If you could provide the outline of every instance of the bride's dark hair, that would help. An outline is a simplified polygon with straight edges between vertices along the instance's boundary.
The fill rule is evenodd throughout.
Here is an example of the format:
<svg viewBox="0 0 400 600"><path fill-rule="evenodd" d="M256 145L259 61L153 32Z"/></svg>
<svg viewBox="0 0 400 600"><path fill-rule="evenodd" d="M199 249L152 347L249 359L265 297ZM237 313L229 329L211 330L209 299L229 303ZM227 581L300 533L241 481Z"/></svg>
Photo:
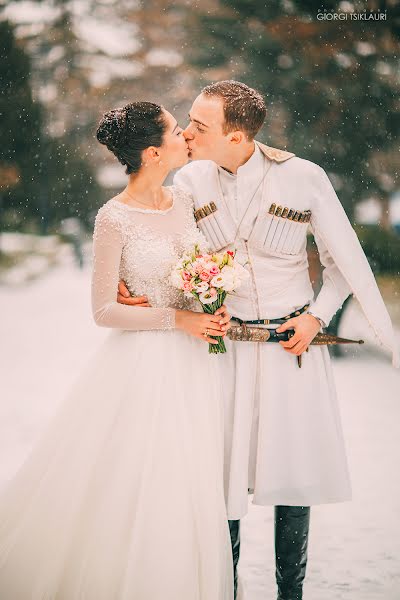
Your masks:
<svg viewBox="0 0 400 600"><path fill-rule="evenodd" d="M105 145L114 154L121 164L126 165L126 174L138 173L142 163L141 158L143 150L151 146L160 147L162 143L167 126L162 107L160 105L149 102L132 102L120 108L110 110L104 114L99 124L96 135L99 142Z"/></svg>

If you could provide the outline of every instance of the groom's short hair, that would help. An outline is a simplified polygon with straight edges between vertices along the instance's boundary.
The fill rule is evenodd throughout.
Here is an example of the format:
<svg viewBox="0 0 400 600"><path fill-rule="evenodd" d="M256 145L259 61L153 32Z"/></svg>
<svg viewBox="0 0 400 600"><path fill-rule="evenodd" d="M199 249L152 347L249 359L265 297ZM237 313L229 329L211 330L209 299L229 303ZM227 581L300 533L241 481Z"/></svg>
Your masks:
<svg viewBox="0 0 400 600"><path fill-rule="evenodd" d="M224 123L223 130L224 134L237 130L243 131L249 140L253 140L255 136L263 125L266 114L266 107L264 99L261 93L243 83L232 80L225 80L208 85L202 89L202 94L209 97L218 97L223 100L224 110Z"/></svg>

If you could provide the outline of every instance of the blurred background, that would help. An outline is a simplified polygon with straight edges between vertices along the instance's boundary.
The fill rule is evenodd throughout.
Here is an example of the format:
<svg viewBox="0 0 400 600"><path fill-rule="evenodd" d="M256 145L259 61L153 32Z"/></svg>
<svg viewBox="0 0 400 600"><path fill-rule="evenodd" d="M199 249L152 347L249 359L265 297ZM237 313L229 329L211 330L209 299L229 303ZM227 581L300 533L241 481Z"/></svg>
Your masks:
<svg viewBox="0 0 400 600"><path fill-rule="evenodd" d="M259 138L270 145L288 149L321 165L328 173L356 229L377 275L397 275L400 269L400 192L396 178L400 163L399 59L400 13L399 2L326 2L283 0L207 0L197 1L131 0L21 0L0 4L1 84L0 107L1 126L0 169L0 279L14 282L25 278L21 265L34 255L44 260L27 261L26 277L55 260L60 244L69 243L91 230L96 209L126 183L123 169L94 138L95 127L103 111L141 98L163 103L185 125L191 102L202 86L217 79L238 78L266 94L269 115ZM320 20L331 12L355 13L368 7L387 16L385 22ZM84 261L76 247L77 261Z"/></svg>
<svg viewBox="0 0 400 600"><path fill-rule="evenodd" d="M4 318L0 326L0 360L4 400L0 406L2 478L6 480L20 463L77 372L104 334L91 323L89 293L92 225L98 208L125 185L124 169L95 139L96 124L104 111L136 99L163 103L184 127L191 102L204 84L221 79L238 79L260 90L266 96L269 115L257 139L320 164L328 173L365 250L393 320L400 342L400 186L399 182L400 82L400 7L398 1L228 0L96 0L1 0L0 7L0 311ZM396 473L399 468L399 377L368 333L355 300L332 322L332 331L367 339L369 346L347 351L334 362L355 486L355 500L351 505L317 508L308 599L397 600L400 596L399 539L400 487ZM251 600L262 600L273 589L272 512L254 509L247 522L248 534L243 553L242 572ZM310 271L317 291L321 277L317 250L309 238ZM350 15L384 15L382 20L351 19Z"/></svg>

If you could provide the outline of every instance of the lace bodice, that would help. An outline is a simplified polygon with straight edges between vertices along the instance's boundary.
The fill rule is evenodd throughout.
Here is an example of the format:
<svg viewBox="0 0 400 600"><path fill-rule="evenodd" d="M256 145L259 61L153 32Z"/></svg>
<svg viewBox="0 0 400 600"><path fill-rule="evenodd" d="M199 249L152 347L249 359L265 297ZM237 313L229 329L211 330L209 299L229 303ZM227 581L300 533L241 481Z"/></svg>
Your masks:
<svg viewBox="0 0 400 600"><path fill-rule="evenodd" d="M193 200L187 192L175 186L171 186L173 204L169 209L162 211L130 207L115 199L110 200L99 209L96 219L94 233L94 261L92 283L92 304L94 319L99 326L131 330L167 329L175 327L175 309L185 309L196 310L196 301L185 298L182 292L173 287L170 282L171 269L186 250L191 249L196 243L205 248L208 244L196 225L193 214ZM133 297L147 295L151 308L120 305L116 300L119 279L124 280Z"/></svg>

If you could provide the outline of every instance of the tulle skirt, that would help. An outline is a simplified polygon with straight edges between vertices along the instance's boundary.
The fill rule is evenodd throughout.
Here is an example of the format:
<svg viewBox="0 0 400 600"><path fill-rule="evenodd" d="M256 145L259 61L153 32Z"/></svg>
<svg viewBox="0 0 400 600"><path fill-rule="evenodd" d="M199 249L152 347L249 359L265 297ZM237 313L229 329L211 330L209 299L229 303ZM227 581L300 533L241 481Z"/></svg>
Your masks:
<svg viewBox="0 0 400 600"><path fill-rule="evenodd" d="M223 415L217 356L208 354L207 344L178 331L154 331L140 332L112 331L82 374L31 454L15 477L0 494L0 600L233 600L231 547L223 493Z"/></svg>

